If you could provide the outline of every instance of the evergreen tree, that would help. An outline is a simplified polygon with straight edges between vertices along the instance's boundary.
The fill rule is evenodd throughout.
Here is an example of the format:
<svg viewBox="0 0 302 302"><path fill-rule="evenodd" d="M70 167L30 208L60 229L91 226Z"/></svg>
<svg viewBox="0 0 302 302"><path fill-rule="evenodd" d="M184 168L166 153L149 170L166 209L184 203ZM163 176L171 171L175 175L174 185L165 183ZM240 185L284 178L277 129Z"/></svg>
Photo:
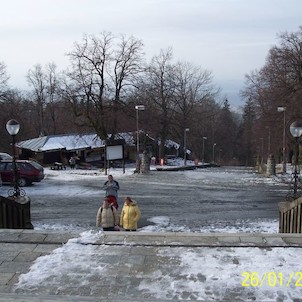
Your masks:
<svg viewBox="0 0 302 302"><path fill-rule="evenodd" d="M215 134L216 141L218 142L221 147L221 158L222 163L227 164L235 164L237 160L234 157L236 156L235 147L236 147L237 127L236 119L230 109L230 105L227 99L224 102L224 103L217 121L216 129Z"/></svg>
<svg viewBox="0 0 302 302"><path fill-rule="evenodd" d="M238 151L240 163L249 166L256 164L254 159L256 150L255 149L255 145L253 132L253 128L255 121L256 116L254 107L253 103L251 99L247 100L243 109L243 119L240 128L238 137L239 145Z"/></svg>

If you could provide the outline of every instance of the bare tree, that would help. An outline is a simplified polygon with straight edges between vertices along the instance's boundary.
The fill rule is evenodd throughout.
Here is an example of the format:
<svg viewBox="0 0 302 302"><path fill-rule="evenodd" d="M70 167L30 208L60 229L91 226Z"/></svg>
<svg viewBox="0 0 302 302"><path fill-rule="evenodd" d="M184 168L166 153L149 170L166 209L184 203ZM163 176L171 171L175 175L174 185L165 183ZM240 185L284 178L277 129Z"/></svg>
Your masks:
<svg viewBox="0 0 302 302"><path fill-rule="evenodd" d="M24 137L30 133L29 126L31 121L27 119L26 114L28 107L25 101L24 97L20 91L7 89L1 99L0 104L0 121L1 125L5 125L9 119L17 119L20 124L22 125L20 129L20 133L18 135L18 140L20 137ZM6 152L10 153L12 152L11 145L11 140L7 131L0 131L0 148Z"/></svg>
<svg viewBox="0 0 302 302"><path fill-rule="evenodd" d="M28 83L34 88L32 93L37 107L38 121L38 127L40 135L45 135L50 133L55 135L57 126L56 115L56 104L60 97L59 94L59 76L56 71L56 66L54 63L50 63L45 66L44 71L40 64L35 65L34 68L29 70L27 76ZM47 107L47 114L46 111L46 105Z"/></svg>
<svg viewBox="0 0 302 302"><path fill-rule="evenodd" d="M40 64L38 64L34 66L34 68L29 70L27 76L28 83L33 87L33 95L37 106L38 120L38 128L40 133L38 134L43 135L45 134L44 117L44 110L46 102L46 94L47 90L46 85L46 77L44 73Z"/></svg>
<svg viewBox="0 0 302 302"><path fill-rule="evenodd" d="M254 71L247 75L245 86L242 92L242 96L247 100L251 100L254 106L256 115L257 122L253 124L257 128L256 134L269 132L269 141L267 149L274 154L279 156L280 152L281 137L280 135L283 131L283 123L279 121L281 117L277 110L278 106L286 107L286 115L288 122L294 117L301 119L302 112L301 108L302 88L302 27L296 32L290 33L286 32L278 35L280 41L279 45L273 46L269 52L264 66L258 71Z"/></svg>
<svg viewBox="0 0 302 302"><path fill-rule="evenodd" d="M113 119L113 125L112 134L116 134L117 128L117 114L120 107L121 97L126 96L131 92L135 84L138 80L138 76L143 70L142 51L143 43L139 40L132 37L128 38L124 36L121 36L121 41L118 46L118 47L114 53L113 59L114 71L114 76L113 80L114 86L114 93L113 108L114 112Z"/></svg>
<svg viewBox="0 0 302 302"><path fill-rule="evenodd" d="M117 124L117 114L123 93L127 93L126 87L133 85L133 81L140 68L143 45L141 41L134 38L127 38L122 36L119 44L115 45L115 39L111 33L104 32L98 37L85 35L83 39L82 43L76 43L73 51L68 54L72 65L72 70L68 72L68 96L77 117L77 124L93 128L102 139L106 139L110 128L112 135L116 134Z"/></svg>
<svg viewBox="0 0 302 302"><path fill-rule="evenodd" d="M171 122L173 118L173 102L175 86L173 78L174 76L174 68L171 62L172 58L172 49L168 48L167 50L161 50L159 55L153 57L147 70L143 85L144 89L144 98L147 103L149 115L152 116L154 131L155 129L155 134L159 139L159 158L164 157L164 146L165 142L171 134Z"/></svg>
<svg viewBox="0 0 302 302"><path fill-rule="evenodd" d="M0 62L0 97L2 97L4 93L4 90L7 89L7 82L9 78L8 74L7 76L6 65L2 62Z"/></svg>
<svg viewBox="0 0 302 302"><path fill-rule="evenodd" d="M174 109L176 118L174 120L174 129L178 136L179 140L184 141L184 130L187 128L199 129L200 136L202 136L202 130L200 127L201 116L199 116L199 120L197 124L193 124L194 118L196 115L196 110L202 106L204 102L212 100L217 94L219 90L214 88L212 74L208 71L186 62L178 62L174 69L175 92L174 97Z"/></svg>
<svg viewBox="0 0 302 302"><path fill-rule="evenodd" d="M45 69L46 76L47 86L47 118L48 116L50 121L49 123L49 127L52 133L55 134L57 133L58 124L62 122L59 119L59 112L62 108L58 108L58 104L60 104L61 98L61 75L56 71L57 67L54 63L50 63L46 65L46 71Z"/></svg>
<svg viewBox="0 0 302 302"><path fill-rule="evenodd" d="M246 76L246 86L243 91L243 96L248 99L252 99L262 112L270 111L274 107L281 101L284 105L297 105L294 99L301 95L302 87L302 27L300 27L299 31L292 33L285 32L279 35L280 45L271 48L267 57L265 65L258 71L254 71Z"/></svg>

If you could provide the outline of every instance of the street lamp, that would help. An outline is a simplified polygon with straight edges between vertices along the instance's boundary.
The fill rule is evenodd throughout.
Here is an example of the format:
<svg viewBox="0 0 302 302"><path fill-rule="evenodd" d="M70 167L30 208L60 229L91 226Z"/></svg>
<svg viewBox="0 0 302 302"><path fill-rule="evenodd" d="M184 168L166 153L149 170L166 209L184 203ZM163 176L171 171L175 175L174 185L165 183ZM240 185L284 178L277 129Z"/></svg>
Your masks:
<svg viewBox="0 0 302 302"><path fill-rule="evenodd" d="M17 199L20 195L20 190L18 186L18 174L16 162L15 142L15 137L18 133L20 129L20 124L14 119L12 119L8 121L6 125L6 128L8 132L12 137L13 144L12 142L13 150L13 160L14 180L14 190L12 196L16 197Z"/></svg>
<svg viewBox="0 0 302 302"><path fill-rule="evenodd" d="M216 143L214 143L213 146L213 154L212 152L213 156L212 154L213 164L215 161L215 149Z"/></svg>
<svg viewBox="0 0 302 302"><path fill-rule="evenodd" d="M281 106L277 108L278 113L279 112L283 112L284 113L283 116L283 173L286 173L286 161L287 163L286 156L286 145L285 140L286 138L285 133L286 119L285 117L286 107Z"/></svg>
<svg viewBox="0 0 302 302"><path fill-rule="evenodd" d="M299 138L301 137L302 133L302 123L300 122L294 121L290 126L290 131L291 135L295 138L295 142L294 159L294 170L293 174L294 180L294 186L293 191L294 189L294 194L293 196L295 200L298 196L297 195L297 185L299 172L298 170L298 166L299 146Z"/></svg>
<svg viewBox="0 0 302 302"><path fill-rule="evenodd" d="M203 137L203 142L202 157L202 164L204 164L205 160L204 162L204 157L205 145L204 141L207 140L207 137Z"/></svg>
<svg viewBox="0 0 302 302"><path fill-rule="evenodd" d="M186 139L186 134L189 130L189 128L185 128L184 133L184 166L186 166L186 162L187 158L186 154L187 154Z"/></svg>
<svg viewBox="0 0 302 302"><path fill-rule="evenodd" d="M135 106L136 112L136 125L137 131L136 131L137 136L136 141L136 168L138 172L139 170L139 116L138 112L141 111L145 110L145 106L143 105L137 105Z"/></svg>

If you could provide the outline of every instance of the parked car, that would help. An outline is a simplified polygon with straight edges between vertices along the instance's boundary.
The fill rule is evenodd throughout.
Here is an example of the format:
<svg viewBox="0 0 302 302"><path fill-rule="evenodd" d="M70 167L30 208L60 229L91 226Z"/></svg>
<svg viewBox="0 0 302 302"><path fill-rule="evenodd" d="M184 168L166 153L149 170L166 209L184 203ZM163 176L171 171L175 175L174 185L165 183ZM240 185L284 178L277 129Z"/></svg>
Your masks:
<svg viewBox="0 0 302 302"><path fill-rule="evenodd" d="M44 177L44 169L41 165L34 161L30 160L16 160L17 169L19 178L18 179L18 184L20 187L32 184L32 182L40 182ZM13 184L14 180L13 160L2 160L0 163L0 172L3 185L4 184Z"/></svg>
<svg viewBox="0 0 302 302"><path fill-rule="evenodd" d="M5 160L11 160L14 158L12 156L7 153L1 153L0 151L0 161Z"/></svg>
<svg viewBox="0 0 302 302"><path fill-rule="evenodd" d="M171 165L173 166L179 164L179 158L175 155L167 155L166 154L164 163L167 165Z"/></svg>

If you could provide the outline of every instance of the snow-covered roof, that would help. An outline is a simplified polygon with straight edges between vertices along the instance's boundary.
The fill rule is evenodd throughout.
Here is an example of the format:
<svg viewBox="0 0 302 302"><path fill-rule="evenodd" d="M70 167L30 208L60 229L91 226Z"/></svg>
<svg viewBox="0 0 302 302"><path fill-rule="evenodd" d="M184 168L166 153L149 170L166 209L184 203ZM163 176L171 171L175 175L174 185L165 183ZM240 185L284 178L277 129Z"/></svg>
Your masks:
<svg viewBox="0 0 302 302"><path fill-rule="evenodd" d="M60 150L68 150L66 151L83 149L92 148L92 149L97 148L104 146L104 141L99 138L96 134L85 134L83 135L58 135L46 136L27 140L19 142L16 144L18 148L28 149L35 152L51 151Z"/></svg>
<svg viewBox="0 0 302 302"><path fill-rule="evenodd" d="M74 135L70 134L45 136L27 140L19 142L15 145L19 148L26 149L30 150L34 152L43 152L61 150L71 151L75 150L100 148L105 146L105 141L100 139L95 133L91 134ZM124 133L120 133L116 135L116 139L124 139L127 146L135 146L135 132L126 132ZM167 140L165 144L166 148L172 148L179 149L180 145L175 142L171 140ZM149 136L151 140L154 139Z"/></svg>
<svg viewBox="0 0 302 302"><path fill-rule="evenodd" d="M16 143L16 146L20 148L23 148L31 150L37 152L39 151L40 147L44 146L48 138L47 136L42 136L44 137L40 137Z"/></svg>
<svg viewBox="0 0 302 302"><path fill-rule="evenodd" d="M166 140L165 145L167 148L171 148L172 147L178 150L180 147L180 145L174 141L170 140Z"/></svg>
<svg viewBox="0 0 302 302"><path fill-rule="evenodd" d="M135 134L132 133L134 132L126 132L124 133L120 133L116 135L117 138L124 139L126 144L126 145L130 146L134 146L135 144L135 139L134 141Z"/></svg>

